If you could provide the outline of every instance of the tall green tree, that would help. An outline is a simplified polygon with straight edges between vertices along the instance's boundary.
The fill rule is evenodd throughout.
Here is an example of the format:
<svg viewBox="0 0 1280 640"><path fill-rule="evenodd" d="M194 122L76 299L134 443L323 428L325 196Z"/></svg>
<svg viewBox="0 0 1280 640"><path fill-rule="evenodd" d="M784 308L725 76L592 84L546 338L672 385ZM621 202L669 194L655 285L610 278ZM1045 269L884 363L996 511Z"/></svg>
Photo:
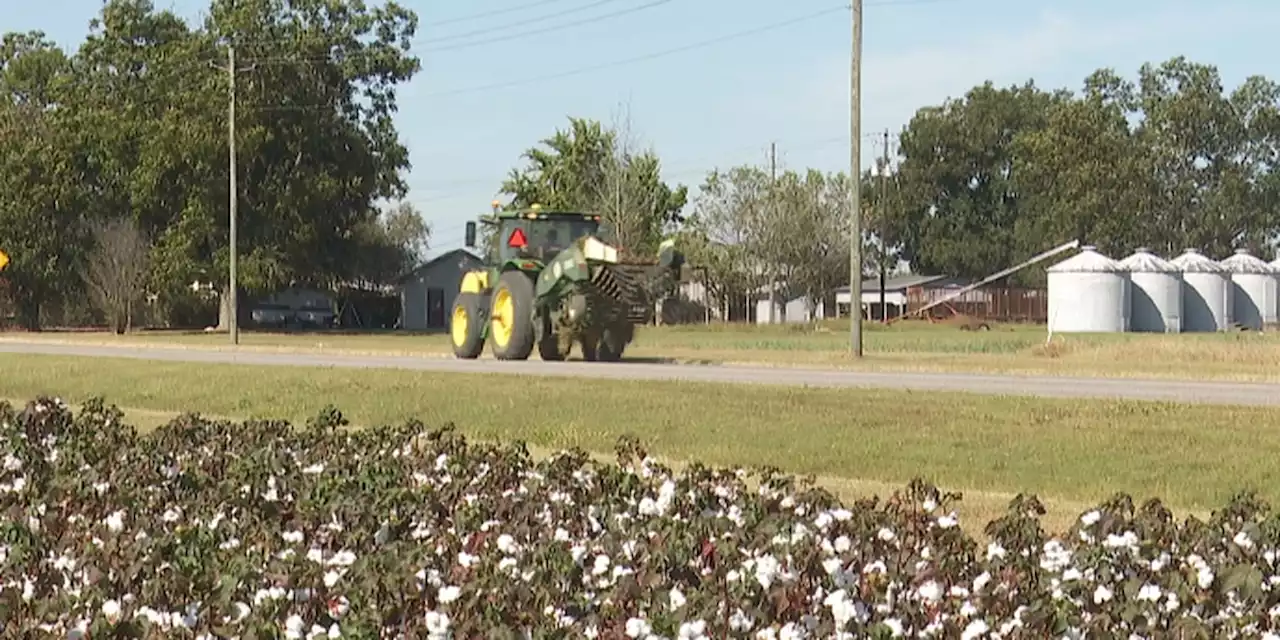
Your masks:
<svg viewBox="0 0 1280 640"><path fill-rule="evenodd" d="M397 86L413 77L420 65L408 50L417 22L414 14L393 1L373 9L356 0L299 0L286 4L265 0L213 0L205 23L193 29L145 0L109 0L77 58L83 84L90 89L83 128L96 152L96 189L103 193L102 207L130 207L156 242L152 286L167 292L179 291L193 280L212 281L224 291L229 257L228 164L229 46L236 47L239 284L251 293L294 283L328 286L358 276L359 262L350 257L365 247L358 230L378 218L377 200L400 198L406 189L400 173L409 166L408 155L393 125Z"/></svg>
<svg viewBox="0 0 1280 640"><path fill-rule="evenodd" d="M1129 122L1139 114L1135 87L1109 70L1099 70L1087 78L1082 96L1051 104L1045 127L1023 132L1013 141L1015 183L1032 215L1020 219L1019 236L1029 239L1039 238L1044 248L1074 239L1092 245L1111 255L1123 255L1150 241L1158 209L1159 186L1153 171L1151 154L1138 131ZM1034 246L1022 245L1023 250L1034 253Z"/></svg>
<svg viewBox="0 0 1280 640"><path fill-rule="evenodd" d="M900 135L898 171L901 197L882 227L885 232L901 239L902 255L919 271L978 278L1013 264L1032 246L1040 247L1045 239L1025 237L1019 233L1034 212L1028 211L1015 185L1013 140L1019 135L1045 128L1050 106L1065 99L1063 93L1045 92L1029 82L1024 85L998 88L989 83L971 89L963 99L951 100L941 106L921 108Z"/></svg>
<svg viewBox="0 0 1280 640"><path fill-rule="evenodd" d="M81 185L85 159L75 146L71 99L72 66L68 56L40 32L4 35L0 40L0 248L12 258L4 274L21 324L32 331L40 328L42 311L47 305L72 296L81 286L77 276L89 241L82 219L86 194Z"/></svg>
<svg viewBox="0 0 1280 640"><path fill-rule="evenodd" d="M509 196L513 206L522 207L538 204L547 209L597 212L611 225L621 249L627 255L652 256L665 233L682 222L681 214L687 202L687 188L682 185L671 187L660 178L661 165L655 151L637 149L628 129L609 128L594 120L570 117L568 129L561 130L525 152L526 167L512 170L500 191Z"/></svg>
<svg viewBox="0 0 1280 640"><path fill-rule="evenodd" d="M1158 65L1146 64L1139 71L1137 99L1144 117L1138 132L1151 160L1159 189L1150 231L1153 244L1171 252L1187 246L1222 255L1237 247L1262 248L1280 225L1275 196L1274 160L1280 135L1277 105L1280 100L1280 87L1263 77L1251 77L1231 94L1226 94L1217 68L1176 57Z"/></svg>

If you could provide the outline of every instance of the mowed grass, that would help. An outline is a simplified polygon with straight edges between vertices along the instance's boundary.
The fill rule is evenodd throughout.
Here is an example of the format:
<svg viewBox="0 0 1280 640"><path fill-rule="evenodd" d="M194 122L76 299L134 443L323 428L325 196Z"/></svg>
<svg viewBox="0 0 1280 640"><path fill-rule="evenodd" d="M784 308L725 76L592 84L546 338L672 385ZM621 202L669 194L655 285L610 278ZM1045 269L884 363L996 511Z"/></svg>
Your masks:
<svg viewBox="0 0 1280 640"><path fill-rule="evenodd" d="M1123 490L1140 499L1159 497L1182 513L1205 514L1239 489L1253 488L1269 499L1280 498L1280 467L1274 466L1271 453L1280 443L1280 414L1269 409L1142 402L1057 400L961 394L795 388L666 382L639 382L324 368L256 367L0 354L0 398L26 400L45 393L77 403L96 396L144 415L169 417L183 410L237 418L285 418L299 423L329 405L338 406L354 424L373 425L416 418L433 427L453 422L469 437L493 441L523 440L542 452L572 446L607 455L621 434L636 435L663 459L726 465L772 465L795 474L813 474L846 498L888 492L919 476L967 496L961 513L980 529L1017 492L1037 493L1051 505L1050 525L1061 529L1090 504Z"/></svg>
<svg viewBox="0 0 1280 640"><path fill-rule="evenodd" d="M848 321L806 325L764 325L728 324L642 327L627 358L702 363L832 367L908 371L971 371L989 373L1257 381L1280 382L1280 332L1254 332L1166 335L1137 334L1057 335L1049 343L1044 326L996 325L989 331L962 331L953 325L908 321L886 326L867 322L864 337L865 359L855 362L849 358ZM241 349L420 355L426 357L452 357L446 335L397 332L351 333L268 333L247 331L242 334ZM120 337L95 331L39 334L3 334L0 338L212 349L231 348L228 335L194 332L147 331Z"/></svg>

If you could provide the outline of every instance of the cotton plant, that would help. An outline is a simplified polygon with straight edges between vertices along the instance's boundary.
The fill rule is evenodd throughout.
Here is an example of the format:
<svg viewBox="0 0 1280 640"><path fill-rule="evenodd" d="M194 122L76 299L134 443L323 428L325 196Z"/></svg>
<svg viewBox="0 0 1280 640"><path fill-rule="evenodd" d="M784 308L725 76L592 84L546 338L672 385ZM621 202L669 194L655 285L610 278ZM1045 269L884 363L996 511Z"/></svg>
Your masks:
<svg viewBox="0 0 1280 640"><path fill-rule="evenodd" d="M473 638L498 636L612 638L993 638L1176 637L1273 638L1280 621L1280 527L1262 503L1242 494L1206 522L1176 522L1157 501L1136 507L1123 495L1084 512L1071 529L1055 536L1040 529L1043 507L1034 497L1018 496L977 542L960 528L954 496L917 480L889 498L845 504L811 483L769 470L719 469L696 465L677 472L658 463L633 439L620 440L615 464L599 463L576 449L535 461L521 445L477 446L450 429L430 429L418 423L354 431L332 410L300 428L277 422L228 423L188 415L143 436L123 423L119 412L94 402L74 416L61 401L41 398L20 410L0 404L0 619L5 637L35 630L68 637Z"/></svg>

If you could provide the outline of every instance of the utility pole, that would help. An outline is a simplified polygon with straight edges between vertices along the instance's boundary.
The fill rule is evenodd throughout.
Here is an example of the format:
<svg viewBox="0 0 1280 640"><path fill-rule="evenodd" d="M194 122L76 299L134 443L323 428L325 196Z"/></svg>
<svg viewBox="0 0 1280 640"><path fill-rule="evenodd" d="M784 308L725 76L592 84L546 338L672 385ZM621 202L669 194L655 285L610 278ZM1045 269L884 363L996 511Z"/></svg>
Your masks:
<svg viewBox="0 0 1280 640"><path fill-rule="evenodd" d="M883 153L879 176L879 202L880 214L879 219L881 223L877 228L880 250L877 258L878 266L881 322L886 323L888 318L886 300L886 281L887 271L885 260L883 229L883 222L888 214L886 180L889 163L889 131L886 127L883 136Z"/></svg>
<svg viewBox="0 0 1280 640"><path fill-rule="evenodd" d="M862 241L860 171L861 113L862 21L863 0L852 0L852 15L850 109L851 214L850 257L850 353L856 359L863 358L862 314L861 310L862 286Z"/></svg>
<svg viewBox="0 0 1280 640"><path fill-rule="evenodd" d="M237 207L238 197L237 174L236 131L236 63L234 43L230 43L228 50L228 70L230 90L228 112L229 168L229 281L228 294L230 310L229 326L232 344L239 345L238 310L237 245Z"/></svg>
<svg viewBox="0 0 1280 640"><path fill-rule="evenodd" d="M770 147L770 202L771 214L774 218L774 222L776 225L777 209L776 176L776 142L771 142ZM770 265L769 270L769 309L768 320L770 325L775 324L777 303L776 288L776 269Z"/></svg>

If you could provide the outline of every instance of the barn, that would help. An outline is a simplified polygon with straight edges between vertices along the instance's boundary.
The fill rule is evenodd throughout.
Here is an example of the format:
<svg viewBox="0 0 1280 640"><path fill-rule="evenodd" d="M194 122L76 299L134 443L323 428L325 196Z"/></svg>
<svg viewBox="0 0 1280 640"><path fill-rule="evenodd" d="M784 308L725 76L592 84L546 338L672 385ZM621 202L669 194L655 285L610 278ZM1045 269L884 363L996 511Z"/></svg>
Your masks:
<svg viewBox="0 0 1280 640"><path fill-rule="evenodd" d="M468 271L480 268L485 264L480 257L465 249L456 249L445 253L419 266L401 278L399 282L401 301L400 329L412 331L438 331L447 329L449 313L454 303L463 275Z"/></svg>

